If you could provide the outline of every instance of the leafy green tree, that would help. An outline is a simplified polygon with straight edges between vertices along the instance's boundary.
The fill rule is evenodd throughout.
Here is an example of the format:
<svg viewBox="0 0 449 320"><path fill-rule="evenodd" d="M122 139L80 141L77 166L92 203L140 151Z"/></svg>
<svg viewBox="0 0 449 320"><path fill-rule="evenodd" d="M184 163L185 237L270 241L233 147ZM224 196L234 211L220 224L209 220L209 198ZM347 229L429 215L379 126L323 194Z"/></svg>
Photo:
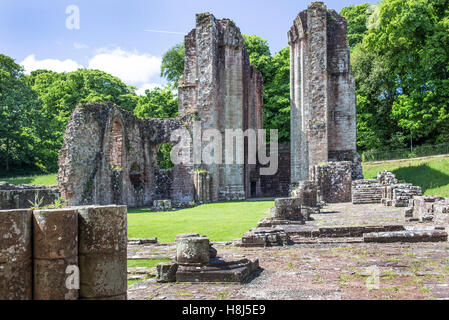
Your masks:
<svg viewBox="0 0 449 320"><path fill-rule="evenodd" d="M151 90L145 90L146 95L139 98L137 105L134 110L135 115L142 118L146 117L157 118L167 118L176 117L178 113L178 101L177 96L174 92L175 90L171 84L165 87L157 87Z"/></svg>
<svg viewBox="0 0 449 320"><path fill-rule="evenodd" d="M34 158L33 154L33 150L36 146L36 126L40 115L37 102L37 96L26 82L22 67L15 63L13 59L0 53L0 156L6 172L10 171L11 166L32 166Z"/></svg>
<svg viewBox="0 0 449 320"><path fill-rule="evenodd" d="M349 42L352 48L351 62L356 79L358 126L358 145L362 150L377 149L387 149L403 147L410 141L415 145L424 143L447 142L449 135L449 109L448 105L449 87L448 75L449 57L449 0L384 0L376 6L376 21L372 21L370 28L363 27L363 21L367 19L366 5L344 8L341 13L348 19Z"/></svg>
<svg viewBox="0 0 449 320"><path fill-rule="evenodd" d="M171 48L163 55L161 67L161 77L165 77L169 82L173 82L177 86L178 81L184 72L184 58L185 52L184 43L180 43L182 44L178 44Z"/></svg>
<svg viewBox="0 0 449 320"><path fill-rule="evenodd" d="M347 38L348 36L348 43L351 48L354 48L354 46L362 41L365 34L367 30L367 22L370 15L370 9L372 5L368 4L361 4L363 5L352 6L346 7L341 10L340 14L347 19L348 23Z"/></svg>
<svg viewBox="0 0 449 320"><path fill-rule="evenodd" d="M272 64L273 70L271 82L264 83L264 125L266 129L279 129L278 134L279 142L286 143L290 141L290 58L289 56L290 52L289 47L285 47L272 57Z"/></svg>
<svg viewBox="0 0 449 320"><path fill-rule="evenodd" d="M268 130L271 129L279 129L278 136L280 142L288 142L290 135L290 110L289 53L289 47L286 47L272 57L267 41L255 35L243 35L251 64L255 66L262 74L263 78L264 92L264 128Z"/></svg>

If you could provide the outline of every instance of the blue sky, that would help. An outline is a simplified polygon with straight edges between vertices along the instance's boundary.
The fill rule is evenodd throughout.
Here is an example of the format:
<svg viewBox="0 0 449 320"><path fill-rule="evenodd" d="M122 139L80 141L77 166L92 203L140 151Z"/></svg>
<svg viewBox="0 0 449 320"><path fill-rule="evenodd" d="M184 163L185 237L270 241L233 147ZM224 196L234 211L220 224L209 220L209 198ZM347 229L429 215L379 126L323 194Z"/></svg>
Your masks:
<svg viewBox="0 0 449 320"><path fill-rule="evenodd" d="M212 12L218 19L229 18L235 21L243 33L257 35L267 40L273 53L287 46L287 32L297 14L306 8L311 1L299 0L273 1L257 0L197 1L167 0L161 1L141 0L3 0L0 3L0 53L6 54L25 66L27 72L43 67L57 71L70 71L80 67L88 67L100 69L120 77L125 83L144 89L165 82L159 76L159 68L162 55L172 46L183 41L183 34L148 32L144 30L157 30L181 33L188 33L195 25L195 13ZM343 7L365 3L378 3L371 0L329 0L324 1L328 8L340 11ZM65 12L69 5L76 5L79 9L79 29L67 29L65 20L70 16Z"/></svg>

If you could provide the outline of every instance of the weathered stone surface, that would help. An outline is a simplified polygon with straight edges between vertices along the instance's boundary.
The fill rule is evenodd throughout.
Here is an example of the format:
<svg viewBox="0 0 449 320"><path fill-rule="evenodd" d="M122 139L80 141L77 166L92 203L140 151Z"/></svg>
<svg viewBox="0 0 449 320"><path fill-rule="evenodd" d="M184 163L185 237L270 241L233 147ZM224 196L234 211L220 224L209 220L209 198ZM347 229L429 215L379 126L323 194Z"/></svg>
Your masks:
<svg viewBox="0 0 449 320"><path fill-rule="evenodd" d="M217 20L211 13L204 13L196 15L196 26L185 38L185 55L184 74L179 83L179 114L183 115L187 112L197 112L202 124L203 129L213 128L224 134L224 129L240 129L244 131L248 128L258 129L263 127L263 87L261 73L254 67L250 65L248 55L243 38L238 27L229 19ZM260 181L258 177L257 165L248 163L247 159L243 163L225 164L203 164L200 169L207 171L210 176L210 201L225 200L238 200L253 195L253 187L260 191ZM237 157L248 158L248 147L244 146L243 150L238 151ZM203 142L200 152L209 143Z"/></svg>
<svg viewBox="0 0 449 320"><path fill-rule="evenodd" d="M352 163L348 161L341 161L339 162L332 162L322 165L316 165L312 167L311 179L315 182L318 187L319 193L322 201L330 203L351 202L352 184Z"/></svg>
<svg viewBox="0 0 449 320"><path fill-rule="evenodd" d="M396 181L393 174L388 179L383 182L384 185L382 189L382 203L388 206L401 207L407 207L411 199L415 196L421 196L422 192L421 187L410 184L402 183L394 183L387 185L388 181Z"/></svg>
<svg viewBox="0 0 449 320"><path fill-rule="evenodd" d="M176 273L178 269L178 264L176 263L159 263L157 266L157 279L156 277L157 282L172 282L176 281Z"/></svg>
<svg viewBox="0 0 449 320"><path fill-rule="evenodd" d="M198 233L185 233L181 234L177 234L176 237L176 242L179 239L185 238L196 237L200 237L200 234Z"/></svg>
<svg viewBox="0 0 449 320"><path fill-rule="evenodd" d="M93 254L102 253L100 254L126 252L127 246L127 206L87 206L78 208L79 216L79 254Z"/></svg>
<svg viewBox="0 0 449 320"><path fill-rule="evenodd" d="M80 273L80 289L79 293L81 298L100 298L111 297L125 294L127 290L127 257L126 252L111 254L104 254L80 255L79 259Z"/></svg>
<svg viewBox="0 0 449 320"><path fill-rule="evenodd" d="M157 237L153 237L155 238L134 238L128 239L128 245L133 245L150 244L154 244L158 242Z"/></svg>
<svg viewBox="0 0 449 320"><path fill-rule="evenodd" d="M301 206L302 200L299 198L276 198L275 201L275 206L271 209L271 218L290 220L305 220L301 212Z"/></svg>
<svg viewBox="0 0 449 320"><path fill-rule="evenodd" d="M398 184L399 181L393 173L389 171L382 171L384 172L379 172L377 176L377 180L379 184L385 185Z"/></svg>
<svg viewBox="0 0 449 320"><path fill-rule="evenodd" d="M382 199L382 191L383 187L380 183L379 184L375 178L370 180L357 180L352 182L352 203L355 204L379 203L381 203Z"/></svg>
<svg viewBox="0 0 449 320"><path fill-rule="evenodd" d="M195 193L196 191L195 197L195 201L200 204L205 203L207 203L211 201L210 189L211 183L211 179L210 174L206 171L195 171L194 174L194 179Z"/></svg>
<svg viewBox="0 0 449 320"><path fill-rule="evenodd" d="M211 260L209 264L200 267L180 265L176 274L176 280L179 282L237 282L242 283L246 281L252 273L259 267L259 263L258 259L254 258L247 259L245 258L236 259L235 257L218 257Z"/></svg>
<svg viewBox="0 0 449 320"><path fill-rule="evenodd" d="M171 200L154 200L153 203L153 210L158 211L168 211L172 209L172 205Z"/></svg>
<svg viewBox="0 0 449 320"><path fill-rule="evenodd" d="M405 213L407 217L413 217L423 222L427 221L431 221L435 220L447 223L447 218L449 211L449 198L445 198L436 196L415 196L409 200L409 207L407 208Z"/></svg>
<svg viewBox="0 0 449 320"><path fill-rule="evenodd" d="M0 300L31 300L33 291L32 268L32 260L29 258L24 260L7 263L0 263Z"/></svg>
<svg viewBox="0 0 449 320"><path fill-rule="evenodd" d="M288 35L290 48L291 139L291 184L309 180L310 176L310 170L321 162L336 161L351 161L353 168L352 173L354 180L363 178L359 156L356 151L356 102L354 76L352 75L347 42L347 21L333 10L328 10L322 2L313 2L308 9L298 14Z"/></svg>
<svg viewBox="0 0 449 320"><path fill-rule="evenodd" d="M80 277L81 281L80 288L80 298L102 298L118 296L126 293L127 287L127 210L126 206L108 206L98 207L89 206L79 208L79 253Z"/></svg>
<svg viewBox="0 0 449 320"><path fill-rule="evenodd" d="M78 256L78 211L74 208L68 208L66 209L56 209L34 210L33 215L33 255L34 259L54 259L74 257Z"/></svg>
<svg viewBox="0 0 449 320"><path fill-rule="evenodd" d="M0 263L8 263L26 260L31 258L32 219L32 210L2 210L0 213Z"/></svg>
<svg viewBox="0 0 449 320"><path fill-rule="evenodd" d="M24 209L32 207L36 200L41 201L41 206L51 205L57 200L60 195L58 189L54 187L49 187L38 185L33 186L29 185L15 185L9 184L5 182L0 181L0 210L13 209L17 209L21 208Z"/></svg>
<svg viewBox="0 0 449 320"><path fill-rule="evenodd" d="M210 258L210 245L208 237L183 237L177 239L177 249L176 260L178 264L205 264L209 262Z"/></svg>
<svg viewBox="0 0 449 320"><path fill-rule="evenodd" d="M296 197L301 199L301 205L311 207L317 207L318 195L317 184L313 181L301 181L291 185L290 193L292 197Z"/></svg>
<svg viewBox="0 0 449 320"><path fill-rule="evenodd" d="M31 258L32 250L32 210L1 210L0 215L0 300L28 300L32 298L32 262Z"/></svg>
<svg viewBox="0 0 449 320"><path fill-rule="evenodd" d="M249 231L245 233L239 246L246 247L259 247L280 246L289 244L290 240L288 236L282 227L275 227L271 228L263 227L259 227Z"/></svg>
<svg viewBox="0 0 449 320"><path fill-rule="evenodd" d="M447 232L439 230L434 230L430 231L406 231L386 232L368 233L363 236L365 242L379 242L383 243L400 242L436 242L447 241L448 237Z"/></svg>
<svg viewBox="0 0 449 320"><path fill-rule="evenodd" d="M33 300L77 300L79 295L77 289L68 289L66 285L66 281L69 274L65 273L68 266L78 266L78 256L60 259L33 259Z"/></svg>
<svg viewBox="0 0 449 320"><path fill-rule="evenodd" d="M157 167L157 154L159 146L163 143L170 143L171 133L177 129L186 129L190 127L196 115L190 113L185 114L181 117L170 119L139 119L130 112L121 109L112 103L91 103L78 106L70 117L64 137L64 142L59 155L59 164L58 183L63 199L68 201L69 205L103 204L126 204L130 206L138 206L151 205L153 201L168 193L176 203L187 203L193 201L193 167L186 165L176 165L170 174L173 178L169 192L166 189L167 179L159 179L161 173ZM159 185L154 184L158 177Z"/></svg>

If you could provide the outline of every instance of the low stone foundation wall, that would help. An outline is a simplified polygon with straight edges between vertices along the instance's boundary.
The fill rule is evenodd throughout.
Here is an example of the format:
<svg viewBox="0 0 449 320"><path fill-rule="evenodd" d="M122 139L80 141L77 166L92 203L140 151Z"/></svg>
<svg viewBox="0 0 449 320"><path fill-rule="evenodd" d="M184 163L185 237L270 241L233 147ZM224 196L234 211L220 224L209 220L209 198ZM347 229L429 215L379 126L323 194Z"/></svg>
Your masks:
<svg viewBox="0 0 449 320"><path fill-rule="evenodd" d="M0 300L65 300L88 299L127 299L127 211L126 206L88 206L59 209L31 210L0 210L0 272Z"/></svg>
<svg viewBox="0 0 449 320"><path fill-rule="evenodd" d="M42 199L41 206L45 206L53 204L60 196L58 188L54 187L49 187L37 185L36 186L24 185L19 185L17 186L3 182L0 182L0 210L17 209L24 209L32 207L37 198L39 202Z"/></svg>
<svg viewBox="0 0 449 320"><path fill-rule="evenodd" d="M422 222L430 221L443 222L447 223L447 220L449 220L449 198L440 197L436 196L415 196L409 202L409 207L405 211L405 216L407 217L414 218Z"/></svg>
<svg viewBox="0 0 449 320"><path fill-rule="evenodd" d="M412 184L395 184L388 186L384 187L382 191L382 203L387 206L402 207L407 207L411 198L412 200L414 196L421 196L422 192L421 187L417 186L413 186Z"/></svg>

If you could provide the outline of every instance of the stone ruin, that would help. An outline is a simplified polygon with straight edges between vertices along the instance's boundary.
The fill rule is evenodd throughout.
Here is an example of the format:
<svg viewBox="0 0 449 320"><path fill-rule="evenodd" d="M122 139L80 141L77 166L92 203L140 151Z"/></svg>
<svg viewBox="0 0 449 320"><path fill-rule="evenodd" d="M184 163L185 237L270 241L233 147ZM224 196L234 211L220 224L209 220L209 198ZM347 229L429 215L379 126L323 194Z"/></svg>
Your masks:
<svg viewBox="0 0 449 320"><path fill-rule="evenodd" d="M108 300L127 300L127 206L87 206L72 208L33 210L0 210L0 272L0 300L68 300L85 299Z"/></svg>
<svg viewBox="0 0 449 320"><path fill-rule="evenodd" d="M259 263L258 259L252 258L248 259L242 256L221 256L217 255L217 250L212 247L207 237L193 233L189 234L179 234L176 239L177 243L177 251L175 259L170 263L160 263L157 267L157 282L237 282L241 283L246 282L259 267Z"/></svg>
<svg viewBox="0 0 449 320"><path fill-rule="evenodd" d="M70 117L64 137L64 143L59 155L59 170L58 177L59 187L62 196L71 206L93 204L105 205L110 204L126 204L131 207L152 206L153 200L166 199L166 193L160 191L167 189L174 203L182 204L194 201L193 166L183 165L174 165L172 183L165 181L156 184L160 171L157 167L157 157L158 147L163 143L170 142L171 131L190 126L196 115L186 113L182 117L171 119L139 119L130 112L124 110L111 103L92 103L78 106Z"/></svg>
<svg viewBox="0 0 449 320"><path fill-rule="evenodd" d="M35 202L40 202L40 206L46 206L54 204L56 200L60 197L59 190L55 187L50 187L38 185L14 185L4 182L0 182L0 210L27 208L34 206Z"/></svg>
<svg viewBox="0 0 449 320"><path fill-rule="evenodd" d="M353 164L351 175L354 180L363 179L360 157L356 151L356 106L355 83L350 64L350 52L347 42L347 21L334 10L328 10L322 2L313 2L307 9L299 13L288 34L290 49L291 138L291 182L293 187L301 181L310 180L314 166L330 162L349 161Z"/></svg>
<svg viewBox="0 0 449 320"><path fill-rule="evenodd" d="M173 143L168 137L173 130L183 127L192 135L192 119L200 120L202 129L214 129L224 135L225 129L263 129L263 80L260 72L250 64L243 38L238 27L229 19L218 20L211 14L205 13L196 15L196 26L185 38L185 54L184 73L179 82L179 117L174 119L139 119L111 104L92 104L78 106L69 120L59 161L59 187L63 198L72 205L95 204L126 204L130 206L150 206L156 200L172 200L173 207L223 200L241 200L252 197L281 196L297 193L295 189L304 181L315 181L323 202L350 201L350 184L348 174L352 180L363 179L359 155L356 151L356 105L354 79L350 65L346 20L320 2L315 2L297 16L288 35L291 57L291 135L290 154L281 148L278 155L280 165L276 175L266 176L260 174L261 163L251 164L249 160L249 148L246 141L242 150L244 163L222 164L176 164L172 172L162 172L157 167L156 154L161 143ZM191 160L207 146L203 140L199 151L188 147L182 157ZM351 163L351 170L345 166L346 161Z"/></svg>
<svg viewBox="0 0 449 320"><path fill-rule="evenodd" d="M154 200L172 200L173 206L186 206L194 202L201 203L222 200L240 200L253 196L262 195L261 182L257 164L248 164L248 148L245 143L243 164L187 164L175 164L173 171L169 173L158 170L156 156L161 143L171 143L170 134L175 130L183 127L192 135L192 121L199 120L203 129L213 128L224 134L224 129L261 129L263 125L263 94L262 77L259 71L250 64L243 38L237 26L229 19L217 20L211 13L197 14L196 27L185 38L185 66L184 73L179 82L179 117L172 119L140 119L112 104L97 103L78 106L69 120L59 158L59 186L62 196L71 205L98 204L125 204L132 207L152 205ZM194 151L191 146L182 156L186 160L191 159ZM160 179L161 175L166 175L166 179Z"/></svg>
<svg viewBox="0 0 449 320"><path fill-rule="evenodd" d="M387 206L402 207L408 207L410 199L416 196L421 196L422 192L421 187L406 183L400 183L394 174L388 171L378 173L377 179L362 180L354 181L352 184L352 204L381 203Z"/></svg>
<svg viewBox="0 0 449 320"><path fill-rule="evenodd" d="M434 221L440 223L448 223L449 213L449 198L440 197L436 196L414 196L409 202L408 207L404 211L406 217L413 221L428 222Z"/></svg>

